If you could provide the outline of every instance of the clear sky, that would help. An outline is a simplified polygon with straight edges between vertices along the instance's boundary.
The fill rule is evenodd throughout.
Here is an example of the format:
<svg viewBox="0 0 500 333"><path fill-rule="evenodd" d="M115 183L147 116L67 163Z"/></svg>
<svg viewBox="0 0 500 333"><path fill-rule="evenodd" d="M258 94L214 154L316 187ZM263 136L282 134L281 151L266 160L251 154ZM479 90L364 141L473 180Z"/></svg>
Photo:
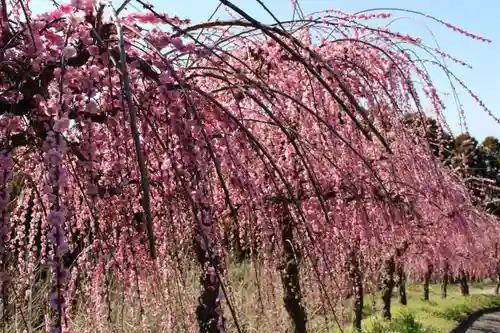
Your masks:
<svg viewBox="0 0 500 333"><path fill-rule="evenodd" d="M442 50L470 64L472 69L464 68L455 64L448 63L453 72L458 76L480 97L498 118L500 118L500 29L498 25L500 14L500 0L467 1L463 0L367 0L298 0L305 14L322 9L334 8L349 12L378 7L402 8L415 10L430 14L475 34L491 39L493 43L489 44L471 40L427 19L401 13L397 15L409 18L397 22L393 27L399 31L421 37L427 45L434 46L432 37L427 28L431 29ZM195 22L207 20L219 3L217 0L149 0L158 11L190 19ZM500 125L487 115L461 88L459 95L465 110L469 131L480 141L486 136L491 135L500 137ZM265 23L273 23L272 18L263 11L255 0L233 0L234 3L250 12L256 18ZM292 17L292 7L289 0L263 0L279 18L288 19ZM457 109L451 101L445 116L455 134L460 132ZM32 8L35 13L49 9L51 5L51 0L32 0ZM449 84L442 75L436 74L434 81L440 90L450 92ZM227 19L227 13L221 8L215 17ZM112 0L117 5L123 1Z"/></svg>

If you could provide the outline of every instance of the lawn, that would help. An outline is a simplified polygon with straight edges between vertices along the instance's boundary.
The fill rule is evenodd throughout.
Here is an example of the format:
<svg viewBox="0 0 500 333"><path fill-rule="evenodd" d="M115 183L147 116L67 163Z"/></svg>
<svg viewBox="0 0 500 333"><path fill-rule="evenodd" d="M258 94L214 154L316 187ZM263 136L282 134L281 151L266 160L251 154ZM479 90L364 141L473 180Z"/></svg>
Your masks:
<svg viewBox="0 0 500 333"><path fill-rule="evenodd" d="M459 322L473 312L483 309L500 306L500 297L492 294L493 286L482 284L471 285L471 295L465 297L461 295L458 286L453 285L449 286L448 293L448 297L444 299L440 297L440 285L435 285L431 286L430 301L424 301L422 295L422 287L419 285L410 285L407 291L408 301L407 307L400 305L396 294L393 298L392 309L393 321L392 325L383 321L378 310L376 314L371 313L371 309L366 309L369 314L365 319L363 330L366 332L395 332L397 325L397 331L402 333L447 332L458 325ZM420 325L412 330L405 329L401 326L403 321L411 322L410 316ZM370 301L367 297L365 306L370 307ZM351 327L346 332L352 332ZM379 301L378 307L382 306Z"/></svg>
<svg viewBox="0 0 500 333"><path fill-rule="evenodd" d="M195 312L199 291L199 271L194 267L183 272L186 283L183 287L176 284L175 277L168 277L141 286L142 306L146 309L142 318L138 310L138 299L131 297L123 297L119 289L111 291L109 309L103 308L102 313L106 320L99 321L87 313L94 310L93 305L83 300L75 306L71 322L72 332L91 332L112 333L116 332L135 333L144 331L141 322L146 324L149 332L165 332L164 325L169 320L175 323L174 328L167 331L175 333L198 332ZM422 301L423 289L421 285L409 285L407 290L408 306L400 306L395 288L392 306L393 320L392 328L380 319L381 295L376 295L376 313L371 312L372 296L367 294L364 301L364 310L363 333L428 333L447 332L458 324L459 320L476 310L500 305L500 297L493 296L493 284L471 284L471 295L467 297L461 296L457 285L449 285L449 298L441 299L439 285L432 285L430 291L430 302ZM275 270L269 270L246 264L230 266L225 282L242 331L250 333L284 333L293 331L288 315L283 307L282 288L279 273ZM335 319L319 296L319 292L312 282L304 280L303 287L304 299L308 312L308 333L336 333L342 331L334 324L336 320L346 323L344 333L352 332L350 301L335 303ZM25 320L29 322L39 317L46 307L45 291L34 295L27 308L15 313L14 318L16 322L21 323ZM223 302L230 332L236 332L227 302ZM416 321L422 325L419 329L408 317L407 313L411 314ZM330 291L335 291L335 285L327 285ZM19 332L14 326L6 332ZM164 287L165 293L158 291L160 287ZM414 329L408 329L413 323Z"/></svg>

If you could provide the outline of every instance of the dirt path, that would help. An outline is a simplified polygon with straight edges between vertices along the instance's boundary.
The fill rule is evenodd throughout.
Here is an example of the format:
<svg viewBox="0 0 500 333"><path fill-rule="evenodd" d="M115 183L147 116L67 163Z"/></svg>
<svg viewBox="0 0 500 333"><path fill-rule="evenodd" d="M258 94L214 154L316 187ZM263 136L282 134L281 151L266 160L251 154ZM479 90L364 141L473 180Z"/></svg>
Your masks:
<svg viewBox="0 0 500 333"><path fill-rule="evenodd" d="M489 287L491 288L481 289L477 289L475 288L471 289L471 294L478 294L493 295L495 292L495 287Z"/></svg>

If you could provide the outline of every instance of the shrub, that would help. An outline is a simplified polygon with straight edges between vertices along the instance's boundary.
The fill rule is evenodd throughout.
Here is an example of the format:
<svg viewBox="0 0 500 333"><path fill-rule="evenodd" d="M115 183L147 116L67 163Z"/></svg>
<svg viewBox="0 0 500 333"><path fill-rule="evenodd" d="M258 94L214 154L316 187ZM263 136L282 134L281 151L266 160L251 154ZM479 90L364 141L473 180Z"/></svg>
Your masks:
<svg viewBox="0 0 500 333"><path fill-rule="evenodd" d="M371 329L371 333L438 333L438 331L434 329L426 327L421 323L417 321L415 317L410 313L401 313L399 316L395 317L391 323L387 325L387 326L380 322L376 322Z"/></svg>

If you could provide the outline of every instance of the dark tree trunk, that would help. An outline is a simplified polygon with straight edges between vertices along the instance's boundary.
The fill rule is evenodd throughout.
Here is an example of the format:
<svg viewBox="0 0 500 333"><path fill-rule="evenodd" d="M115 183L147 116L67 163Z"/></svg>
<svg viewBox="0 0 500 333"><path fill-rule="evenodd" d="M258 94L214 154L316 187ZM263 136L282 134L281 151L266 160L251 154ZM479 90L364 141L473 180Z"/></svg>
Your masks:
<svg viewBox="0 0 500 333"><path fill-rule="evenodd" d="M9 289L9 285L7 281L2 281L1 290L1 298L2 308L3 310L1 314L0 313L1 317L0 323L1 323L3 327L7 327L8 324L11 318L12 308L12 306L14 306L9 303L9 295L10 291L7 289Z"/></svg>
<svg viewBox="0 0 500 333"><path fill-rule="evenodd" d="M213 221L209 208L200 207L202 215L200 226L195 229L194 244L197 260L202 269L200 280L202 291L198 299L199 303L196 309L197 319L200 333L226 333L225 320L219 298L221 284L219 278L219 269L220 259L215 248L213 237Z"/></svg>
<svg viewBox="0 0 500 333"><path fill-rule="evenodd" d="M226 249L231 255L233 259L236 263L241 263L248 259L249 259L249 251L244 247L240 238L240 228L238 224L238 219L231 219L230 225L224 230L224 234L223 245Z"/></svg>
<svg viewBox="0 0 500 333"><path fill-rule="evenodd" d="M199 121L194 113L182 113L181 108L176 108L171 119L171 126L173 133L178 136L178 142L181 148L179 162L180 167L184 170L184 175L178 178L186 190L187 201L191 203L194 220L194 224L192 233L194 254L201 270L200 281L201 290L198 299L198 305L195 310L200 333L226 333L226 322L220 300L220 293L222 289L222 284L220 278L223 272L217 238L217 233L211 197L212 192L209 186L209 168L208 163L211 159L208 149L199 145L189 124L194 120ZM190 109L188 99L184 98L185 109ZM235 324L238 325L235 317Z"/></svg>
<svg viewBox="0 0 500 333"><path fill-rule="evenodd" d="M428 266L428 268L424 278L424 299L425 301L429 301L429 296L430 288L429 290L430 280L432 275L433 267L430 263Z"/></svg>
<svg viewBox="0 0 500 333"><path fill-rule="evenodd" d="M360 283L355 286L355 292L354 313L354 327L355 329L360 331L361 329L362 320L363 316L363 288L362 283Z"/></svg>
<svg viewBox="0 0 500 333"><path fill-rule="evenodd" d="M384 265L382 288L383 313L383 318L390 321L392 317L391 312L391 299L394 286L395 261L392 256L391 258L386 261Z"/></svg>
<svg viewBox="0 0 500 333"><path fill-rule="evenodd" d="M400 304L405 305L407 305L406 282L406 278L404 270L404 266L401 260L402 257L406 251L409 245L406 241L396 250L396 258L398 261L397 270L398 280L399 294L399 298Z"/></svg>
<svg viewBox="0 0 500 333"><path fill-rule="evenodd" d="M468 296L469 294L469 288L468 283L467 276L466 272L462 270L460 274L459 281L460 279L460 286L461 292L463 296Z"/></svg>
<svg viewBox="0 0 500 333"><path fill-rule="evenodd" d="M447 288L449 281L450 277L449 276L449 264L447 263L445 263L443 278L442 284L441 287L441 296L442 298L446 298L447 296Z"/></svg>
<svg viewBox="0 0 500 333"><path fill-rule="evenodd" d="M497 278L497 283L495 289L495 295L499 295L500 291L500 275L498 275Z"/></svg>
<svg viewBox="0 0 500 333"><path fill-rule="evenodd" d="M282 231L281 234L281 238L283 250L283 257L284 263L280 266L282 284L284 291L284 304L295 328L294 333L306 333L306 328L307 318L305 310L302 304L302 297L300 285L299 268L300 253L294 242L293 231L293 220L285 206L282 212L282 217L280 223Z"/></svg>
<svg viewBox="0 0 500 333"><path fill-rule="evenodd" d="M406 278L402 264L398 265L398 278L399 296L399 300L401 305L407 305L406 285Z"/></svg>
<svg viewBox="0 0 500 333"><path fill-rule="evenodd" d="M354 251L352 251L350 255L350 260L349 271L350 279L353 283L354 295L354 317L353 324L355 331L361 331L361 327L363 314L363 280L361 270L359 266L359 262Z"/></svg>
<svg viewBox="0 0 500 333"><path fill-rule="evenodd" d="M376 311L376 295L375 291L372 291L371 296L372 296L371 309L374 314Z"/></svg>

